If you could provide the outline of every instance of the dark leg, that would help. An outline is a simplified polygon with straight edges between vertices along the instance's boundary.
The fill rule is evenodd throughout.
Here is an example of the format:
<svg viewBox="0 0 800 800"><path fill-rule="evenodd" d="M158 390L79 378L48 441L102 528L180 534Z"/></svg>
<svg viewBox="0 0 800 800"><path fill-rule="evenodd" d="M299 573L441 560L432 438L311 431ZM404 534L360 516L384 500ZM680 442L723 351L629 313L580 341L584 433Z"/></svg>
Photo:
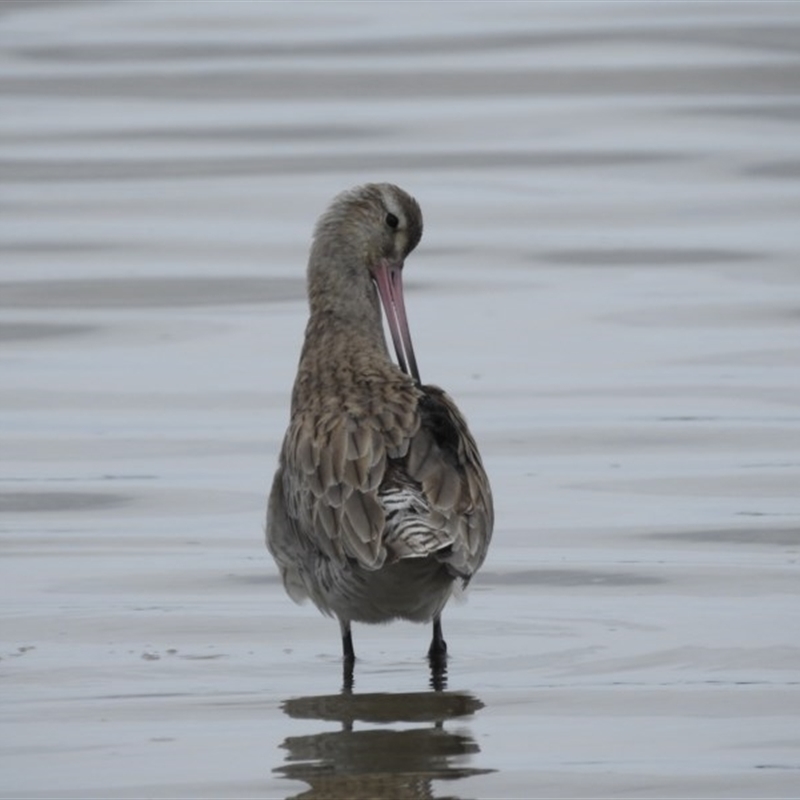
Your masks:
<svg viewBox="0 0 800 800"><path fill-rule="evenodd" d="M443 637L440 617L436 616L433 621L433 635L428 654L430 660L446 661L447 645Z"/></svg>
<svg viewBox="0 0 800 800"><path fill-rule="evenodd" d="M347 694L352 693L353 685L354 681L353 677L355 657L350 626L350 622L347 620L340 619L340 627L342 640L343 654L343 680L342 693Z"/></svg>
<svg viewBox="0 0 800 800"><path fill-rule="evenodd" d="M352 694L354 685L354 660L343 659L343 669L342 690L342 694L347 695Z"/></svg>
<svg viewBox="0 0 800 800"><path fill-rule="evenodd" d="M349 621L340 619L340 625L343 649L343 660L352 664L355 660L355 655L352 640L351 630Z"/></svg>
<svg viewBox="0 0 800 800"><path fill-rule="evenodd" d="M431 673L430 686L436 691L444 691L447 687L447 647L442 634L441 621L439 615L433 619L433 636L428 655Z"/></svg>

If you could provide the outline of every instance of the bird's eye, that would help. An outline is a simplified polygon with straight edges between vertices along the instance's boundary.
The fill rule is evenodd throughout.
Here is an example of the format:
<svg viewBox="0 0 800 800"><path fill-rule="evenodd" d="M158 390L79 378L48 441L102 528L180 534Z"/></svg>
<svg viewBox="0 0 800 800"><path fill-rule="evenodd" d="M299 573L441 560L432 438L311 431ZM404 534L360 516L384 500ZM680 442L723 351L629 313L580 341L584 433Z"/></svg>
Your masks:
<svg viewBox="0 0 800 800"><path fill-rule="evenodd" d="M394 229L398 227L399 221L398 217L394 214L390 212L387 215L385 220L387 225Z"/></svg>

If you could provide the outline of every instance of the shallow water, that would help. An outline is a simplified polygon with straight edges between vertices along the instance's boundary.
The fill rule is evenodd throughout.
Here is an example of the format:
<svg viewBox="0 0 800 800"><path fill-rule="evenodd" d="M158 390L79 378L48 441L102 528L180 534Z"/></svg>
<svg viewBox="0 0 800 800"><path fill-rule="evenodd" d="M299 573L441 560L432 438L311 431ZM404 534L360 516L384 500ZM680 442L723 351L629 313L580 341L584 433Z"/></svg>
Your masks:
<svg viewBox="0 0 800 800"><path fill-rule="evenodd" d="M800 5L789 3L547 3L391 4L226 3L5 3L0 6L0 531L0 673L2 680L0 796L32 797L791 797L800 785L800 226ZM443 623L452 655L444 691L432 691L425 656L430 631L410 624L354 628L358 660L351 690L343 692L337 624L287 599L262 542L263 515L304 324L303 268L313 220L337 191L369 179L392 180L418 196L426 218L426 236L407 266L410 315L423 378L446 386L468 416L492 478L497 509L496 539L465 604L450 604Z"/></svg>

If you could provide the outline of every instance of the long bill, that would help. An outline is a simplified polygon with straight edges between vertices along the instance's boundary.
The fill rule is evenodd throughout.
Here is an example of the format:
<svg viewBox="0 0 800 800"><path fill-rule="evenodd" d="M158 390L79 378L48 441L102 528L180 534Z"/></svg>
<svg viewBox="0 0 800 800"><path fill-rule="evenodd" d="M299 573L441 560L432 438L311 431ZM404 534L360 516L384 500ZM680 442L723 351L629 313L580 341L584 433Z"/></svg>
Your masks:
<svg viewBox="0 0 800 800"><path fill-rule="evenodd" d="M410 334L404 302L402 279L402 262L396 263L383 259L373 268L372 272L385 313L400 368L407 374L411 375L417 383L421 382Z"/></svg>

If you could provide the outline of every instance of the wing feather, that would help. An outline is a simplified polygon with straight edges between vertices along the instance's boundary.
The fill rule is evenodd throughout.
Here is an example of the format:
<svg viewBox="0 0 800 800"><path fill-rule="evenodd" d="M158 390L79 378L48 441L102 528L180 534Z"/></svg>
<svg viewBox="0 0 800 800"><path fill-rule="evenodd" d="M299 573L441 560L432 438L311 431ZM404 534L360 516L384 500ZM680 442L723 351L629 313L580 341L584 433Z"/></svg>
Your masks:
<svg viewBox="0 0 800 800"><path fill-rule="evenodd" d="M297 533L327 555L338 559L353 558L366 569L378 569L387 557L382 535L385 527L385 510L379 498L390 454L407 450L409 437L418 421L415 414L409 415L402 404L388 404L385 416L380 417L336 411L302 412L293 415L282 452L287 514L296 521ZM411 427L403 431L396 428L404 419ZM383 427L384 418L392 421L388 429ZM413 406L415 389L409 384Z"/></svg>
<svg viewBox="0 0 800 800"><path fill-rule="evenodd" d="M388 559L433 555L467 581L484 559L492 532L493 516L491 493L475 442L454 403L439 387L407 387L401 397L381 403L380 413L358 414L326 409L313 415L308 409L294 415L284 443L281 465L286 515L292 521L296 536L333 559L353 558L366 569L379 569ZM415 499L405 510L406 528L386 532L390 493L411 493Z"/></svg>
<svg viewBox="0 0 800 800"><path fill-rule="evenodd" d="M424 397L419 402L421 421L419 432L414 436L410 445L407 466L409 476L421 485L422 493L430 507L444 517L442 527L451 531L452 545L437 556L451 566L454 572L468 580L483 562L490 542L493 525L493 505L490 487L477 447L465 421L452 399L440 388L433 386L423 386Z"/></svg>

